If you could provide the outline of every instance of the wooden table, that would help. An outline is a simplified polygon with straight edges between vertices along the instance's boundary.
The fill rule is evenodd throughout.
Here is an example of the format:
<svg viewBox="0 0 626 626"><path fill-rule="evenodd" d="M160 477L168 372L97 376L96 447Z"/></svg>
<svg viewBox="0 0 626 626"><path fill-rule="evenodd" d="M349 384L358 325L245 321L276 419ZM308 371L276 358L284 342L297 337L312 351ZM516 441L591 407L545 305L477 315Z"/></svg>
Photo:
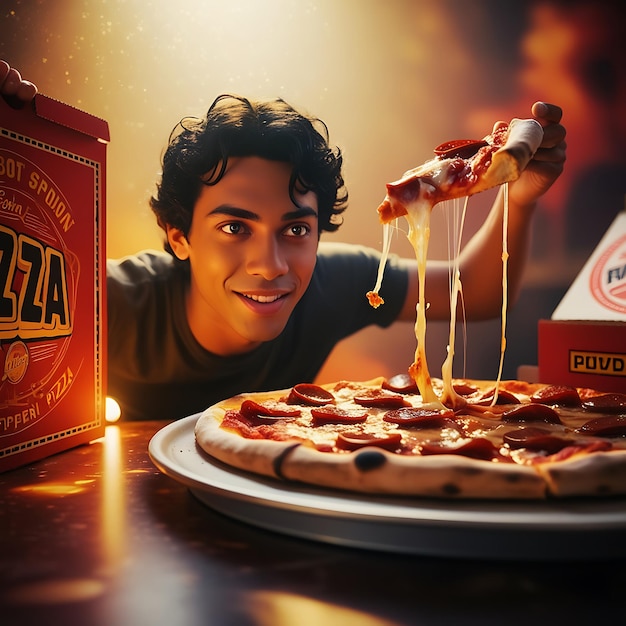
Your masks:
<svg viewBox="0 0 626 626"><path fill-rule="evenodd" d="M581 624L624 623L626 576L624 563L575 562L489 562L410 556L339 547L272 533L222 516L196 500L186 487L156 470L147 453L148 441L166 422L139 422L108 425L104 439L0 475L0 623L9 625L134 626L237 626L365 626L498 624L519 625L558 623Z"/></svg>

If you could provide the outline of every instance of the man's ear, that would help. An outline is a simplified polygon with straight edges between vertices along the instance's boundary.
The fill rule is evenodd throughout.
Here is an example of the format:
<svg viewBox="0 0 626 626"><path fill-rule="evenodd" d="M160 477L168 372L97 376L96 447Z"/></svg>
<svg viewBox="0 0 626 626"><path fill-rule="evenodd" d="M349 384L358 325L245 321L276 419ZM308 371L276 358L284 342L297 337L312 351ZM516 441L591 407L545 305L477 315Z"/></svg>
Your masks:
<svg viewBox="0 0 626 626"><path fill-rule="evenodd" d="M168 242L173 252L179 260L185 260L189 258L189 243L183 231L177 228L167 225L166 230Z"/></svg>

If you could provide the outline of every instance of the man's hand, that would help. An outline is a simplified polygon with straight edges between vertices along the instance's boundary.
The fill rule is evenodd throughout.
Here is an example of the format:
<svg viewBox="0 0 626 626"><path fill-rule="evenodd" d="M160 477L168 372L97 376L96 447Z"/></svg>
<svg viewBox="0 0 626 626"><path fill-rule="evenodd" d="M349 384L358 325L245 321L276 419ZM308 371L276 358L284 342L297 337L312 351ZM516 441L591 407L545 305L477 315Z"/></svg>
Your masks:
<svg viewBox="0 0 626 626"><path fill-rule="evenodd" d="M531 109L532 116L542 125L544 132L543 141L532 159L518 180L510 183L510 200L520 206L532 205L547 191L562 173L566 157L566 129L561 123L562 109L555 105L542 102L536 102Z"/></svg>
<svg viewBox="0 0 626 626"><path fill-rule="evenodd" d="M20 73L16 69L11 67L6 61L0 60L0 94L11 107L20 108L32 101L37 92L36 86L32 83L23 79Z"/></svg>

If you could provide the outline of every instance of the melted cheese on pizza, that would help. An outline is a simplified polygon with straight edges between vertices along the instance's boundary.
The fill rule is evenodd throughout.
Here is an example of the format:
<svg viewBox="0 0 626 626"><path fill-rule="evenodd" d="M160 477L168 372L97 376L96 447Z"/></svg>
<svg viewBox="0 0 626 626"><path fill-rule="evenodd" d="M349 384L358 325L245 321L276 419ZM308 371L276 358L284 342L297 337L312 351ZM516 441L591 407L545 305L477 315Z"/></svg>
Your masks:
<svg viewBox="0 0 626 626"><path fill-rule="evenodd" d="M586 390L509 381L502 382L501 398L496 405L492 401L495 391L492 383L455 379L455 383L463 393L464 406L454 411L436 403L425 403L420 394L385 390L383 379L366 383L341 382L323 386L329 396L323 400L312 396L313 405L305 398L291 395L299 387L317 387L305 384L278 394L247 394L222 404L224 412L220 427L250 439L298 442L322 452L347 452L366 445L385 447L388 440L394 443L386 449L396 454L418 456L444 452L469 456L497 463L533 464L562 459L575 454L626 448L626 423L615 414L626 400L626 396L602 395L585 397ZM431 382L436 392L443 393L444 381L435 378ZM343 448L340 439L351 439L357 442L354 448ZM603 397L614 403L611 407L602 406ZM244 406L252 400L252 408ZM325 419L318 419L317 412Z"/></svg>

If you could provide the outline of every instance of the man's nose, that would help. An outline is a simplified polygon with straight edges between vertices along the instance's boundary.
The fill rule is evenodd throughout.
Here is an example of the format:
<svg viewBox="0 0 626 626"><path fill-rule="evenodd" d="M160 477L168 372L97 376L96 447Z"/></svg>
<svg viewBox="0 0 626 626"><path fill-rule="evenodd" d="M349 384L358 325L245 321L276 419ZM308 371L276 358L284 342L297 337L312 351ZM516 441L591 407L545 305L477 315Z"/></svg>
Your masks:
<svg viewBox="0 0 626 626"><path fill-rule="evenodd" d="M251 246L248 257L247 266L248 273L261 276L267 280L271 280L287 273L289 268L286 255L280 244L275 237L264 237L256 240Z"/></svg>

